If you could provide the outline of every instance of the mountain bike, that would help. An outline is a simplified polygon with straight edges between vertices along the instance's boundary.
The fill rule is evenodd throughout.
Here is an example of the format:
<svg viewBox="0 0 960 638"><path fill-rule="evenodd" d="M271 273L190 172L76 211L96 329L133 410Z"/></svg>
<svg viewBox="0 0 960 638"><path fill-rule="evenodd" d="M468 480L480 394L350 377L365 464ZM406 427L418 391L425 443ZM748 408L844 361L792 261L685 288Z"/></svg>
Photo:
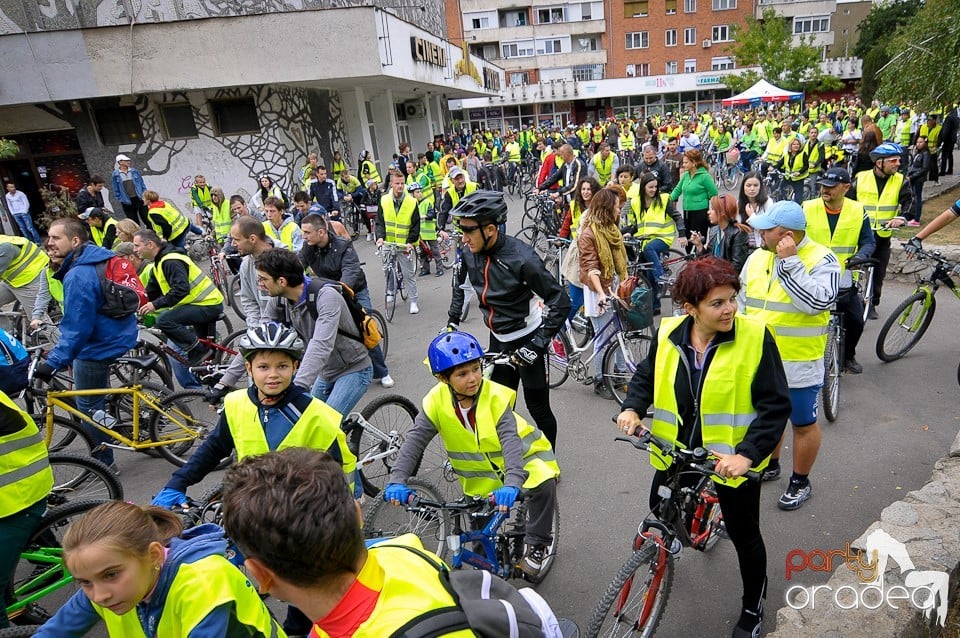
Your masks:
<svg viewBox="0 0 960 638"><path fill-rule="evenodd" d="M586 632L588 638L623 636L648 638L654 635L670 594L674 572L674 562L685 546L704 552L711 550L725 533L722 515L712 477L720 477L713 469L715 464L705 448L681 449L644 431L638 436L617 436L615 440L628 442L638 450L649 451L654 447L673 460L672 470L658 492L659 501L653 511L642 520L632 543L633 553L620 569L593 611ZM760 473L748 472L747 479L759 481ZM693 483L684 479L694 478Z"/></svg>
<svg viewBox="0 0 960 638"><path fill-rule="evenodd" d="M899 304L885 321L878 335L875 352L882 362L890 362L900 359L916 346L925 333L933 319L936 309L936 301L935 296L941 285L951 290L956 297L960 300L960 287L951 276L956 265L942 257L940 252L921 251L916 254L919 260L932 260L934 264L930 274L920 279L914 292Z"/></svg>
<svg viewBox="0 0 960 638"><path fill-rule="evenodd" d="M408 299L408 292L404 285L404 278L399 259L400 254L409 255L409 251L404 246L384 243L380 249L383 260L383 270L386 278L385 293L385 315L388 322L392 321L395 313L397 296L404 300Z"/></svg>
<svg viewBox="0 0 960 638"><path fill-rule="evenodd" d="M659 253L663 275L657 279L658 287L658 298L662 299L670 296L672 288L681 272L688 262L696 258L695 253L688 253L673 248L669 248ZM653 280L653 263L644 260L642 248L646 242L656 238L648 235L625 238L624 244L627 249L628 261L628 272L632 275L643 275L648 282Z"/></svg>
<svg viewBox="0 0 960 638"><path fill-rule="evenodd" d="M54 480L54 484L47 498L47 507L54 507L77 501L98 500L122 500L124 492L122 485L113 471L105 464L92 457L65 453L51 453L48 457Z"/></svg>

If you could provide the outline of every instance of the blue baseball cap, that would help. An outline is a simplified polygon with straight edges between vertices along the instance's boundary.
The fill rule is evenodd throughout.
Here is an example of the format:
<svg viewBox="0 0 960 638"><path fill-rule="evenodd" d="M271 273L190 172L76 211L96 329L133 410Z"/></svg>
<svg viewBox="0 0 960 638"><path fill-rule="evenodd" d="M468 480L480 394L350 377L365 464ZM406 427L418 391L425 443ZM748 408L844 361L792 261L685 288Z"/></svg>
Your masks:
<svg viewBox="0 0 960 638"><path fill-rule="evenodd" d="M766 213L752 216L749 220L749 225L758 230L768 230L778 226L792 230L806 230L806 217L801 206L792 201L779 201L772 205Z"/></svg>

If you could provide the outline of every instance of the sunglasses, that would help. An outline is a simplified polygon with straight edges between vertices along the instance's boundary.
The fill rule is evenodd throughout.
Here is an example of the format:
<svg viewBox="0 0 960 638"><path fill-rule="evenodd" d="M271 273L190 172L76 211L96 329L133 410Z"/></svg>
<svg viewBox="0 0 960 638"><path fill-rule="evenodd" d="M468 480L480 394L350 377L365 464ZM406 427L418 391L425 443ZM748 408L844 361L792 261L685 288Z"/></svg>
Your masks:
<svg viewBox="0 0 960 638"><path fill-rule="evenodd" d="M479 230L481 227L480 225L468 226L458 225L459 230L463 233L471 233Z"/></svg>

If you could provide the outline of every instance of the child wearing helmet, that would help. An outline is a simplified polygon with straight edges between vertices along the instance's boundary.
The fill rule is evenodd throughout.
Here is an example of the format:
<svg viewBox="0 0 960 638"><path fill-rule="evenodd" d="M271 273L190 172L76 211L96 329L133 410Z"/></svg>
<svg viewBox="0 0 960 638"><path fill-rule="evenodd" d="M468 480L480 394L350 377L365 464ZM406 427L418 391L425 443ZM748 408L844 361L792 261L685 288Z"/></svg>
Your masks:
<svg viewBox="0 0 960 638"><path fill-rule="evenodd" d="M422 400L421 410L402 445L384 493L384 500L398 504L406 503L412 493L405 483L414 472L425 449L434 436L439 434L465 494L479 498L491 494L502 511L507 511L514 503L521 488L527 489L528 519L525 538L526 552L517 567L532 580L538 580L542 564L552 544L551 525L556 505L556 482L560 470L551 445L541 431L513 411L516 395L514 390L483 378L482 369L483 348L471 334L452 330L435 338L428 348L428 359L431 371L439 381Z"/></svg>
<svg viewBox="0 0 960 638"><path fill-rule="evenodd" d="M430 272L430 259L433 258L436 264L436 278L445 274L437 241L437 217L432 199L427 198L421 183L417 181L410 181L407 185L407 191L417 199L418 203L417 207L420 218L420 243L417 250L420 260L421 268L418 276L428 276ZM440 232L446 237L445 231Z"/></svg>

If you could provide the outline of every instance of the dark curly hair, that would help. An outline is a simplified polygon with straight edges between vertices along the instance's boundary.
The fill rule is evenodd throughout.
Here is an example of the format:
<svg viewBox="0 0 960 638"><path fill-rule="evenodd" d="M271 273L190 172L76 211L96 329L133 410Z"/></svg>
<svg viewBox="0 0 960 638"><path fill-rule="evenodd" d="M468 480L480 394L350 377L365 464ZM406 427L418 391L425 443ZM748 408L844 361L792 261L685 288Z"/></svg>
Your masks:
<svg viewBox="0 0 960 638"><path fill-rule="evenodd" d="M696 306L716 287L730 285L736 291L740 290L740 282L737 272L729 261L710 256L689 262L678 276L672 290L672 297L677 305L682 306L687 303Z"/></svg>

